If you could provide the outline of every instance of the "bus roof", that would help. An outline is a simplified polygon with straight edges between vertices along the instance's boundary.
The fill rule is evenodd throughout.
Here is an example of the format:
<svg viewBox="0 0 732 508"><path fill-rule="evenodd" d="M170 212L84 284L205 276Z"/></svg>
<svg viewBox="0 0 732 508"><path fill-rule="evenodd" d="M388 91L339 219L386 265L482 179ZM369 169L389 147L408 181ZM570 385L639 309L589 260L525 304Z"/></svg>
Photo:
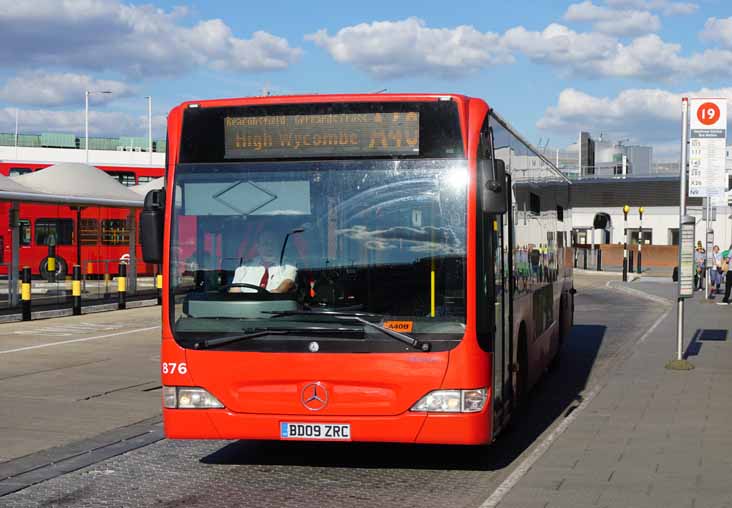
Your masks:
<svg viewBox="0 0 732 508"><path fill-rule="evenodd" d="M416 102L446 100L453 100L461 104L473 99L462 94L416 93L393 94L385 93L370 93L366 94L319 94L285 95L255 96L249 97L186 101L179 105L183 108L197 105L201 107L209 107L259 105L301 104L316 103L343 102Z"/></svg>

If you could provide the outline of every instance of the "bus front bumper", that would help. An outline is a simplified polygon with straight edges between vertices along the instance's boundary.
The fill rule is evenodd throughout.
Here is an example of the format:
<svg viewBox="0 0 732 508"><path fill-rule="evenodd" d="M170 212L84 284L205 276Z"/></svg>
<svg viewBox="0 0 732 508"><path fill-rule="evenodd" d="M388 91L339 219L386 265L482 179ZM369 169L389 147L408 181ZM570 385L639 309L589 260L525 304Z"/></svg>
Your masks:
<svg viewBox="0 0 732 508"><path fill-rule="evenodd" d="M490 443L492 438L489 407L478 413L429 413L409 412L394 416L328 416L298 415L269 415L234 413L225 409L163 409L165 437L175 439L212 439L281 440L281 425L285 423L350 424L350 441L438 444L475 445Z"/></svg>

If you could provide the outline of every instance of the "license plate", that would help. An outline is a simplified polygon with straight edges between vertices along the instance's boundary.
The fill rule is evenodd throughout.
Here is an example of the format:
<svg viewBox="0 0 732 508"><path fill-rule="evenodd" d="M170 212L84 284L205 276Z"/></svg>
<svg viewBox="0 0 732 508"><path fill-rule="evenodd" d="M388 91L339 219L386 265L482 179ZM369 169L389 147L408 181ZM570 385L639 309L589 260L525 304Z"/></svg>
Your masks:
<svg viewBox="0 0 732 508"><path fill-rule="evenodd" d="M347 441L351 440L350 424L316 423L281 422L280 427L280 439L287 439L310 440L336 440Z"/></svg>

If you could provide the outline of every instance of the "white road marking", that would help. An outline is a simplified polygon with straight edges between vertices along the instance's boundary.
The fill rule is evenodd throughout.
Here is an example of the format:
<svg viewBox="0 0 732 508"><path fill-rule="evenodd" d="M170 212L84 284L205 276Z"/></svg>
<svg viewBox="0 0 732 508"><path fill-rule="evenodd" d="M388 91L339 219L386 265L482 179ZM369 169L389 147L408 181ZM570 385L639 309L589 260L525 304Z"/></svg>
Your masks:
<svg viewBox="0 0 732 508"><path fill-rule="evenodd" d="M157 326L141 328L90 337L61 341L18 348L0 351L0 354L5 354L36 349L66 344L96 340L116 336L159 329L160 325Z"/></svg>
<svg viewBox="0 0 732 508"><path fill-rule="evenodd" d="M35 328L27 330L17 330L12 333L18 335L53 336L69 336L95 332L122 329L126 325L118 323L105 324L83 323L72 324L60 326L50 326Z"/></svg>
<svg viewBox="0 0 732 508"><path fill-rule="evenodd" d="M497 488L478 508L496 508L503 499L543 455L549 448L557 438L561 436L568 427L589 404L601 390L605 384L601 384L593 387L593 389L585 396L583 401L548 435L542 441ZM657 319L651 327L640 337L635 342L634 347L643 342L671 312L667 311Z"/></svg>

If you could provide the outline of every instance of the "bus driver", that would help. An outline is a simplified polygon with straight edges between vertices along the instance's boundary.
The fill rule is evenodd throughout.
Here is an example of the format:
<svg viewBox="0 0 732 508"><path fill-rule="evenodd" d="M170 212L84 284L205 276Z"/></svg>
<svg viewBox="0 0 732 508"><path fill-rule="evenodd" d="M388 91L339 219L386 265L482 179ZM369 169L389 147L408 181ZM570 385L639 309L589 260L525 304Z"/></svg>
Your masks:
<svg viewBox="0 0 732 508"><path fill-rule="evenodd" d="M297 270L295 266L287 264L280 265L279 258L281 243L275 231L263 230L255 244L256 254L250 261L235 270L232 284L243 283L259 286L271 293L286 293L294 289ZM251 288L234 286L228 291L233 292L256 292Z"/></svg>

